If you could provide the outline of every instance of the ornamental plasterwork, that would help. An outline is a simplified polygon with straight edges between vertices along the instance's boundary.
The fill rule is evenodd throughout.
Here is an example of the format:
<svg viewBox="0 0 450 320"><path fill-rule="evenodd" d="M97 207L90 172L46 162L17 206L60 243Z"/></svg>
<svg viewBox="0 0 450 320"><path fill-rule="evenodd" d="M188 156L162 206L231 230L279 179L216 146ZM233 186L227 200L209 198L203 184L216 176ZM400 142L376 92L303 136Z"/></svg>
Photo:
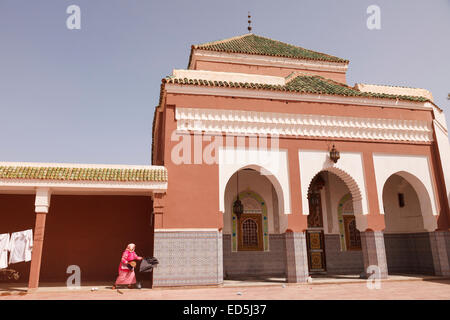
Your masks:
<svg viewBox="0 0 450 320"><path fill-rule="evenodd" d="M432 142L432 132L431 125L427 121L415 120L382 119L332 116L324 115L311 115L232 110L214 109L181 108L176 108L177 130L182 131L200 131L214 133L279 135L284 136L298 136L344 138L397 141Z"/></svg>

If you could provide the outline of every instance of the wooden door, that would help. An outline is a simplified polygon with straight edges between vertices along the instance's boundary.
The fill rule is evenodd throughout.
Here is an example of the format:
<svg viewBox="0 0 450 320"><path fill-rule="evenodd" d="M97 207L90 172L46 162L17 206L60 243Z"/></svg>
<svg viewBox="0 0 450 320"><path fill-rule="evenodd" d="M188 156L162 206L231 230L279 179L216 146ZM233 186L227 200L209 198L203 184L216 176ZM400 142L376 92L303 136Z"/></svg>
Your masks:
<svg viewBox="0 0 450 320"><path fill-rule="evenodd" d="M311 193L308 195L309 205L308 228L306 234L308 261L309 271L311 274L316 273L321 273L326 272L325 245L324 238L323 221L322 212L320 191Z"/></svg>
<svg viewBox="0 0 450 320"><path fill-rule="evenodd" d="M306 236L307 242L308 259L309 273L321 273L326 271L325 247L324 244L324 234L323 230L307 230Z"/></svg>
<svg viewBox="0 0 450 320"><path fill-rule="evenodd" d="M263 251L263 241L262 218L262 214L242 214L239 219L238 238L238 250L243 251Z"/></svg>
<svg viewBox="0 0 450 320"><path fill-rule="evenodd" d="M355 216L353 215L345 215L343 216L344 222L346 244L347 250L361 250L361 242L360 233L358 229L357 231Z"/></svg>

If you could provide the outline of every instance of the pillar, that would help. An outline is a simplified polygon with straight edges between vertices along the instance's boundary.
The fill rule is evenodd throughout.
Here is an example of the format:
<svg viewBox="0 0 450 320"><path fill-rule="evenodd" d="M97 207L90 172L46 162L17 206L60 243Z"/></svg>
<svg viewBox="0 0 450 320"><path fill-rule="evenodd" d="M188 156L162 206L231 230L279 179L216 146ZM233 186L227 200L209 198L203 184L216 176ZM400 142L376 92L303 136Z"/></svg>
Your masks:
<svg viewBox="0 0 450 320"><path fill-rule="evenodd" d="M301 233L307 229L307 217L309 216L302 212L302 201L307 201L307 195L302 195L301 188L300 173L298 151L297 149L290 149L288 153L288 157L289 175L294 178L289 179L290 186L291 210L291 214L287 214L288 220L288 224L287 229L291 231Z"/></svg>
<svg viewBox="0 0 450 320"><path fill-rule="evenodd" d="M45 229L46 215L47 215L50 203L50 189L46 188L38 188L36 191L35 208L36 218L34 232L33 246L29 280L28 289L33 290L37 289L39 285L39 282L41 263L43 246Z"/></svg>
<svg viewBox="0 0 450 320"><path fill-rule="evenodd" d="M308 259L306 243L306 234L303 232L288 232L285 234L286 248L286 272L287 282L292 283L301 283L307 281L308 273L308 264L307 259Z"/></svg>
<svg viewBox="0 0 450 320"><path fill-rule="evenodd" d="M163 227L163 223L164 203L164 194L162 193L155 193L152 198L153 202L153 220L154 228L156 229L161 228Z"/></svg>
<svg viewBox="0 0 450 320"><path fill-rule="evenodd" d="M361 242L364 264L364 275L367 277L371 275L372 273L369 268L378 267L378 271L380 271L376 273L380 276L380 279L385 279L388 277L388 273L386 256L384 240L384 233L381 231L374 231L368 230L361 233Z"/></svg>
<svg viewBox="0 0 450 320"><path fill-rule="evenodd" d="M385 222L384 217L380 212L377 189L374 164L372 152L363 152L363 161L365 180L367 192L368 205L369 213L355 217L357 222L357 226L361 233L361 242L364 265L364 270L363 274L367 277L373 273L370 269L368 274L368 268L375 266L379 268L379 275L381 279L386 279L388 275L386 252L385 248L384 237Z"/></svg>

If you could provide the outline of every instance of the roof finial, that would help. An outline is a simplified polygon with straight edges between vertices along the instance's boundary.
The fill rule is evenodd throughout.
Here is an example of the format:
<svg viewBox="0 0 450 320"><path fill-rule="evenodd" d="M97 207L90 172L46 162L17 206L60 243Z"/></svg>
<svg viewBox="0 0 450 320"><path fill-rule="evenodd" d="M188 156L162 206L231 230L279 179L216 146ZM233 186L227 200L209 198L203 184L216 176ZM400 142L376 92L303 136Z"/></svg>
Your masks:
<svg viewBox="0 0 450 320"><path fill-rule="evenodd" d="M248 25L249 23L248 28L249 33L251 33L252 28L251 25L251 16L249 11L248 14Z"/></svg>

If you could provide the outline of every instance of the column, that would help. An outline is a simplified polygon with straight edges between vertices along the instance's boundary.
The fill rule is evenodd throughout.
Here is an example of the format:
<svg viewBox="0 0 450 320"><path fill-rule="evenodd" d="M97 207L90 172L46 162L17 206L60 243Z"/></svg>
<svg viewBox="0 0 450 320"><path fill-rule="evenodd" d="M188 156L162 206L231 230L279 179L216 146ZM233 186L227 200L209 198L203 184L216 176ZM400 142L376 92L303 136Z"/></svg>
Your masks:
<svg viewBox="0 0 450 320"><path fill-rule="evenodd" d="M301 188L300 174L298 150L294 148L288 150L288 162L290 179L289 180L290 184L291 200L291 214L288 214L288 224L287 229L294 232L302 232L307 229L307 217L309 216L302 212L302 201L308 201L307 195L302 195Z"/></svg>
<svg viewBox="0 0 450 320"><path fill-rule="evenodd" d="M308 258L306 244L306 233L304 232L307 228L307 217L302 210L302 201L308 201L306 195L302 198L300 175L298 148L291 148L288 152L288 160L290 179L291 205L291 214L288 215L288 222L287 231L285 234L286 260L286 274L287 282L292 283L299 283L306 282L309 274L308 269Z"/></svg>
<svg viewBox="0 0 450 320"><path fill-rule="evenodd" d="M153 202L153 217L154 229L164 228L163 227L163 222L164 202L164 194L162 193L155 193L152 198Z"/></svg>
<svg viewBox="0 0 450 320"><path fill-rule="evenodd" d="M371 275L374 267L378 267L378 271L377 273L380 277L380 279L385 279L388 277L388 273L386 256L384 240L384 233L381 231L372 231L368 230L361 233L361 242L364 264L364 272L363 274L367 277Z"/></svg>
<svg viewBox="0 0 450 320"><path fill-rule="evenodd" d="M368 268L378 267L379 275L381 279L386 279L388 276L387 262L384 238L384 232L385 226L384 215L380 214L380 210L378 202L378 198L374 165L372 152L363 152L363 162L365 179L367 192L368 206L369 212L365 215L355 217L357 221L357 226L361 233L361 242L364 265L364 270L363 274L367 277L371 275L373 271L369 269L369 274L368 272Z"/></svg>
<svg viewBox="0 0 450 320"><path fill-rule="evenodd" d="M34 232L33 247L28 289L30 290L34 290L38 288L39 284L40 271L43 245L45 229L46 215L48 211L50 203L50 195L51 197L50 189L46 188L38 188L36 191L35 208L36 218Z"/></svg>
<svg viewBox="0 0 450 320"><path fill-rule="evenodd" d="M285 234L286 238L286 272L287 282L292 283L301 283L307 281L308 273L307 251L306 242L306 234L303 232L288 232Z"/></svg>

